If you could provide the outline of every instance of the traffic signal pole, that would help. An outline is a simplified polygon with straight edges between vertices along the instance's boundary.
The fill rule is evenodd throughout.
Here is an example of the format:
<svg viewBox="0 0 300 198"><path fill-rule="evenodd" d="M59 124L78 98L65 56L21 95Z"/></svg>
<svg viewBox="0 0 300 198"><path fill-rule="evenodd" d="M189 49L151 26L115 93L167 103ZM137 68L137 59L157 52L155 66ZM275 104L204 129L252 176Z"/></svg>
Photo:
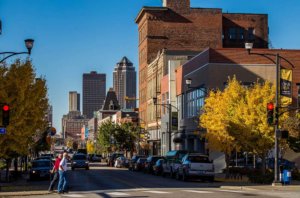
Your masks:
<svg viewBox="0 0 300 198"><path fill-rule="evenodd" d="M274 186L279 185L281 185L280 181L278 180L279 176L278 167L279 147L278 142L278 137L277 133L279 128L279 116L278 118L279 111L278 113L279 107L279 94L280 86L279 82L280 72L279 58L279 54L277 52L276 57L276 87L275 106L275 134L274 132L275 138L275 148L274 167L274 181L272 185Z"/></svg>

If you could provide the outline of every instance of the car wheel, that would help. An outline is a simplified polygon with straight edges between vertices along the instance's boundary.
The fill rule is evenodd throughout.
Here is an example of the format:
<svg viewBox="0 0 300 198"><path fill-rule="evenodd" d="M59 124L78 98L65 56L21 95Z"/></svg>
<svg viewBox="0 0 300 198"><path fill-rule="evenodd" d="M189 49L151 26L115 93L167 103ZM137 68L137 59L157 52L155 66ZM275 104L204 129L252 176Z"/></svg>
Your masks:
<svg viewBox="0 0 300 198"><path fill-rule="evenodd" d="M73 167L70 169L73 171L76 169Z"/></svg>
<svg viewBox="0 0 300 198"><path fill-rule="evenodd" d="M89 167L86 167L86 170L89 170Z"/></svg>
<svg viewBox="0 0 300 198"><path fill-rule="evenodd" d="M162 170L161 175L163 177L167 176L165 175L167 174L163 171L165 170Z"/></svg>

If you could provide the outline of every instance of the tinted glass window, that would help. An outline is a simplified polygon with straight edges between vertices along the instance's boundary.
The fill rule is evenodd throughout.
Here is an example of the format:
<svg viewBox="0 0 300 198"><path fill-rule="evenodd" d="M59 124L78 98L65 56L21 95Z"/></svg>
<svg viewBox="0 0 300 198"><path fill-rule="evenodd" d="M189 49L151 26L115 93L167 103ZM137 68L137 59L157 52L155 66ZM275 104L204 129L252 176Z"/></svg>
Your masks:
<svg viewBox="0 0 300 198"><path fill-rule="evenodd" d="M37 161L32 163L32 167L50 167L50 161Z"/></svg>
<svg viewBox="0 0 300 198"><path fill-rule="evenodd" d="M73 155L73 160L86 160L86 156L84 155L75 155L74 157Z"/></svg>
<svg viewBox="0 0 300 198"><path fill-rule="evenodd" d="M190 156L186 159L189 161L193 163L210 163L209 159L207 158L209 157L201 156Z"/></svg>

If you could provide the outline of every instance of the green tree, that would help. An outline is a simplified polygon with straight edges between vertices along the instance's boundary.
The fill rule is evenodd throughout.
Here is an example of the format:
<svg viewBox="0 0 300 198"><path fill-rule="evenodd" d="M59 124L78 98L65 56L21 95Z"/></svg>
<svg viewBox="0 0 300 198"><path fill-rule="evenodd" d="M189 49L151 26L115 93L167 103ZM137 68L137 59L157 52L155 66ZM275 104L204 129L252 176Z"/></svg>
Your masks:
<svg viewBox="0 0 300 198"><path fill-rule="evenodd" d="M9 104L11 109L10 112L10 123L7 127L7 134L0 136L0 147L1 145L0 157L8 160L15 156L28 155L29 151L29 148L33 146L36 137L40 136L47 126L46 120L44 119L49 105L48 104L46 81L44 78L36 78L36 74L30 61L22 62L18 60L9 67L1 66L0 69L0 102Z"/></svg>
<svg viewBox="0 0 300 198"><path fill-rule="evenodd" d="M107 153L111 151L112 149L112 144L114 136L115 130L116 130L116 126L113 122L109 120L109 121L102 123L98 130L98 135L97 142L99 146L99 150L102 152Z"/></svg>

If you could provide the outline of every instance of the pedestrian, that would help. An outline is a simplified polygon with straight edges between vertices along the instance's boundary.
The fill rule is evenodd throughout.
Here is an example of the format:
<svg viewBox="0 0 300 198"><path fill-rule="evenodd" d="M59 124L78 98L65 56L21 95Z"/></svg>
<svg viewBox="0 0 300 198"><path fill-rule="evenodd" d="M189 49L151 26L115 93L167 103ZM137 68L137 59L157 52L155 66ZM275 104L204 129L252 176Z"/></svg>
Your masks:
<svg viewBox="0 0 300 198"><path fill-rule="evenodd" d="M67 181L66 177L67 167L67 162L68 156L67 152L64 152L63 155L63 157L61 161L60 160L59 169L59 178L58 189L58 193L61 194L67 192L65 193L69 192L67 190Z"/></svg>
<svg viewBox="0 0 300 198"><path fill-rule="evenodd" d="M57 182L59 178L59 168L60 162L62 158L62 154L60 154L62 153L58 154L57 159L56 157L55 163L51 171L51 174L53 174L53 177L50 184L48 191L51 192L53 191L54 186Z"/></svg>

